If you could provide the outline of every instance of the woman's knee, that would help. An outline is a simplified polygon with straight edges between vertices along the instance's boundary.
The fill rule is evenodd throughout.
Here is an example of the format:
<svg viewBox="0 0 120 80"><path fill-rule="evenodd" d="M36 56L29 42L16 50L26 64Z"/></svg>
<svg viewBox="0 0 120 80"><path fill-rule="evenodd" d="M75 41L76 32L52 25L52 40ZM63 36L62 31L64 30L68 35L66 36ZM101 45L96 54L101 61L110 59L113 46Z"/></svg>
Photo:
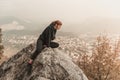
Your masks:
<svg viewBox="0 0 120 80"><path fill-rule="evenodd" d="M55 48L59 47L59 44L55 42L51 42L50 46L52 47L50 48Z"/></svg>
<svg viewBox="0 0 120 80"><path fill-rule="evenodd" d="M56 47L59 47L59 43L56 43Z"/></svg>

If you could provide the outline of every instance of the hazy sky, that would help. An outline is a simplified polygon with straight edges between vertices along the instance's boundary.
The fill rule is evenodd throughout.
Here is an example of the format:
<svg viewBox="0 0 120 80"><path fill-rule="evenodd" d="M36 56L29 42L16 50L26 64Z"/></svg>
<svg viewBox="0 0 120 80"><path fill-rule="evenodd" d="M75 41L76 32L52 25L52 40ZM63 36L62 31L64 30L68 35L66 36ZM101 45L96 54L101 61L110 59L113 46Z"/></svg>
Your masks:
<svg viewBox="0 0 120 80"><path fill-rule="evenodd" d="M75 24L79 24L83 22L87 19L93 17L113 18L120 18L120 0L0 0L0 16L15 16L20 18L24 18L28 20L33 20L43 22L49 22L56 19L59 19L63 21L66 26L67 23L67 25L71 23Z"/></svg>

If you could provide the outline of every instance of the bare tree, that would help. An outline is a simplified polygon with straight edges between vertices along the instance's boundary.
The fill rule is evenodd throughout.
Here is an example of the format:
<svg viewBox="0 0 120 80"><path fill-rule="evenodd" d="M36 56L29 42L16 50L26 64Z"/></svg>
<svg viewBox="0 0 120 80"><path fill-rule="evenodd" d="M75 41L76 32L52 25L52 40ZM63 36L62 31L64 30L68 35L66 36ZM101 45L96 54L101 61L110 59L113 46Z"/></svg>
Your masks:
<svg viewBox="0 0 120 80"><path fill-rule="evenodd" d="M115 45L111 44L110 40L105 36L99 36L98 38L97 36L96 42L94 44L92 52L92 55L87 55L87 53L81 56L79 56L79 58L77 62L77 64L78 64L80 68L82 68L87 76L88 76L89 80L120 80L120 60L119 56L120 50L120 40L116 41Z"/></svg>

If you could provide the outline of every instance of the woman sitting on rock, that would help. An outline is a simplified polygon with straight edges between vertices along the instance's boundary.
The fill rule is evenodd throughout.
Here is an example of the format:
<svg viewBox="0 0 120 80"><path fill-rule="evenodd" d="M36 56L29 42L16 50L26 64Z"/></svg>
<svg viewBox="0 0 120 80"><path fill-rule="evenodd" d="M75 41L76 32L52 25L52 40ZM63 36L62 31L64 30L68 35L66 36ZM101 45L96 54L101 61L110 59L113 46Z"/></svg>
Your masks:
<svg viewBox="0 0 120 80"><path fill-rule="evenodd" d="M55 37L57 30L59 30L61 28L62 24L62 22L58 20L57 20L53 22L42 32L42 33L39 37L37 41L36 48L36 49L30 59L28 63L29 64L31 65L38 55L40 53L41 53L42 50L46 47L56 48L59 47L59 44L55 42L50 42L55 39Z"/></svg>

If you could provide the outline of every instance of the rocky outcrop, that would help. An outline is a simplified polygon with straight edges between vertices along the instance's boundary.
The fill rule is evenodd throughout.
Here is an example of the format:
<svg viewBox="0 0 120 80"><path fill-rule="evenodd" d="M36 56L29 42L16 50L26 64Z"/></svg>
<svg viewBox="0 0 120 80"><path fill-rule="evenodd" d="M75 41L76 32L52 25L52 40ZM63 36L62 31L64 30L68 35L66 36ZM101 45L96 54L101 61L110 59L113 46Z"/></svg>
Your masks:
<svg viewBox="0 0 120 80"><path fill-rule="evenodd" d="M57 48L55 49L49 48L45 48L38 56L35 60L32 66L33 66L32 68L32 72L29 76L28 73L28 67L27 63L30 56L35 49L35 44L32 44L30 45L19 52L14 56L12 57L7 61L3 63L0 67L0 80L88 80L86 76L84 74L82 70L76 65L72 62L72 59L61 50Z"/></svg>

